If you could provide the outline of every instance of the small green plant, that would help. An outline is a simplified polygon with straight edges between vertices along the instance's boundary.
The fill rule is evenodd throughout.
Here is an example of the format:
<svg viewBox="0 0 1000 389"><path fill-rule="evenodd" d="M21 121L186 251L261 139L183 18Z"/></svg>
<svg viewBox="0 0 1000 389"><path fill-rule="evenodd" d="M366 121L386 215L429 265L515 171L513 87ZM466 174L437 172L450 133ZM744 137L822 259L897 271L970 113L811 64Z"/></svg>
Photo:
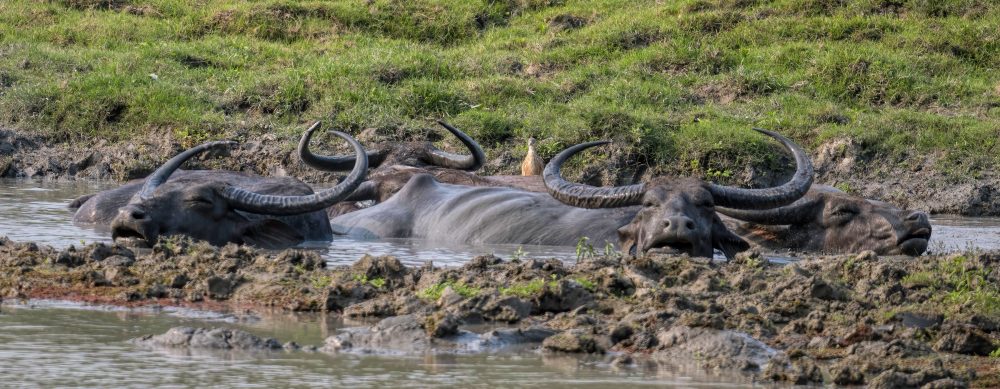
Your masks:
<svg viewBox="0 0 1000 389"><path fill-rule="evenodd" d="M525 257L527 253L523 251L523 246L518 246L517 250L513 253L512 252L511 259L514 260L520 260Z"/></svg>
<svg viewBox="0 0 1000 389"><path fill-rule="evenodd" d="M515 283L507 287L500 288L500 294L508 296L514 296L524 298L530 298L540 293L546 285L546 282L542 279L537 279L532 281ZM549 282L549 286L552 287L556 286L557 281L553 280Z"/></svg>
<svg viewBox="0 0 1000 389"><path fill-rule="evenodd" d="M992 351L989 355L990 357L996 359L1000 359L1000 348L999 346L996 350Z"/></svg>
<svg viewBox="0 0 1000 389"><path fill-rule="evenodd" d="M469 298L477 296L481 293L482 289L467 285L463 282L447 281L443 281L417 292L417 297L422 299L435 301L439 299L445 289L450 288L464 298Z"/></svg>
<svg viewBox="0 0 1000 389"><path fill-rule="evenodd" d="M596 252L593 246L589 241L590 241L589 237L581 237L578 241L576 247L576 256L578 261L586 258L590 258L595 256Z"/></svg>
<svg viewBox="0 0 1000 389"><path fill-rule="evenodd" d="M716 180L722 178L728 178L732 177L732 173L729 169L723 170L719 170L711 168L707 168L706 175L709 179Z"/></svg>
<svg viewBox="0 0 1000 389"><path fill-rule="evenodd" d="M846 182L842 182L835 185L835 188L845 193L852 193L852 188L850 184Z"/></svg>
<svg viewBox="0 0 1000 389"><path fill-rule="evenodd" d="M367 275L361 274L356 274L353 276L353 280L358 282L362 284L368 284L376 288L380 289L384 287L386 283L386 279L379 277L368 279Z"/></svg>
<svg viewBox="0 0 1000 389"><path fill-rule="evenodd" d="M586 289L591 292L595 291L597 287L596 283L588 279L581 277L575 277L577 278L573 278L573 280L580 284Z"/></svg>
<svg viewBox="0 0 1000 389"><path fill-rule="evenodd" d="M314 289L321 289L331 285L333 280L332 276L323 274L324 275L317 275L313 276L310 280L310 284L312 285Z"/></svg>
<svg viewBox="0 0 1000 389"><path fill-rule="evenodd" d="M607 242L604 248L604 255L608 257L615 257L619 255L618 251L615 248L613 243L609 242Z"/></svg>

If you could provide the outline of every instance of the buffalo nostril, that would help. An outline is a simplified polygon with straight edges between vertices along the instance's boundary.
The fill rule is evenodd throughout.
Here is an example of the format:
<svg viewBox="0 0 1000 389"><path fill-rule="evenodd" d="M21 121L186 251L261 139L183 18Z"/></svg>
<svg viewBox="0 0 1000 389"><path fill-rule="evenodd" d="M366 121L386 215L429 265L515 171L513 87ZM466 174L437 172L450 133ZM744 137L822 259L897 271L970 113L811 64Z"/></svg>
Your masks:
<svg viewBox="0 0 1000 389"><path fill-rule="evenodd" d="M909 214L906 219L908 221L915 221L926 220L926 214L923 212L914 212L910 214Z"/></svg>
<svg viewBox="0 0 1000 389"><path fill-rule="evenodd" d="M669 228L671 226L671 222L668 220L664 220L663 225L664 228Z"/></svg>
<svg viewBox="0 0 1000 389"><path fill-rule="evenodd" d="M138 220L144 219L146 215L145 214L142 210L135 209L130 211L130 214L131 218Z"/></svg>
<svg viewBox="0 0 1000 389"><path fill-rule="evenodd" d="M694 230L695 228L695 223L692 221L690 220L685 223L686 228L690 230Z"/></svg>

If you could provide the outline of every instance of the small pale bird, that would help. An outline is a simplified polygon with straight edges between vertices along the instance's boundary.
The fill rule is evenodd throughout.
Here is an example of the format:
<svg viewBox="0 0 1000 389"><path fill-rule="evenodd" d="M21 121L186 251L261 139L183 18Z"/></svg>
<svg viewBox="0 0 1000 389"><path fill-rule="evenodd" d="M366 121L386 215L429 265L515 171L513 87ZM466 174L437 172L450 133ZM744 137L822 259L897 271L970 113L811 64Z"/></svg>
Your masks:
<svg viewBox="0 0 1000 389"><path fill-rule="evenodd" d="M522 176L537 176L542 174L544 166L544 162L541 157L538 156L535 150L534 145L535 140L533 137L528 139L528 149L527 154L521 165L521 170Z"/></svg>

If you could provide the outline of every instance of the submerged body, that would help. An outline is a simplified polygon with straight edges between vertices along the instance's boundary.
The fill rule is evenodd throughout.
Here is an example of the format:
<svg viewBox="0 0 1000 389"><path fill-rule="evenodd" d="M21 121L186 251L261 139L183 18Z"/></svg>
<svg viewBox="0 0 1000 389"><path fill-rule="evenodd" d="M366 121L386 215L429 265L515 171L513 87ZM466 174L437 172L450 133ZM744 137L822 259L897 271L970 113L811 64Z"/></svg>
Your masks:
<svg viewBox="0 0 1000 389"><path fill-rule="evenodd" d="M771 250L780 251L788 250L837 254L855 253L870 250L882 255L902 254L916 256L926 251L931 235L932 227L926 212L901 209L889 203L861 198L824 185L814 185L803 198L788 206L763 211L719 209L719 213L732 217L726 221L733 231L755 245Z"/></svg>
<svg viewBox="0 0 1000 389"><path fill-rule="evenodd" d="M441 183L428 174L417 174L389 199L374 206L335 217L331 221L335 233L365 239L400 238L417 238L440 242L508 244L529 244L563 246L575 245L581 237L587 237L595 244L614 243L618 241L617 229L633 219L639 207L599 209L585 209L565 205L545 193L530 192L514 188L497 186L486 187L457 185Z"/></svg>
<svg viewBox="0 0 1000 389"><path fill-rule="evenodd" d="M506 187L482 187L442 184L427 174L411 175L412 170L366 182L351 199L382 201L371 208L342 214L332 220L335 233L362 238L416 238L455 243L531 244L565 246L575 245L582 238L589 238L593 244L617 243L621 251L632 253L659 252L711 257L717 248L730 258L750 245L728 230L715 211L715 204L745 209L762 209L791 204L805 193L812 181L812 166L803 150L788 139L770 131L758 130L782 143L795 156L796 172L790 181L778 187L761 189L746 189L726 187L691 178L657 178L650 182L611 188L598 188L566 181L559 172L563 163L579 151L609 142L593 142L576 145L559 153L544 169L542 181L548 194ZM466 175L457 178L479 182L500 182ZM524 176L521 183L532 187L536 181ZM399 191L394 188L407 177L411 177Z"/></svg>

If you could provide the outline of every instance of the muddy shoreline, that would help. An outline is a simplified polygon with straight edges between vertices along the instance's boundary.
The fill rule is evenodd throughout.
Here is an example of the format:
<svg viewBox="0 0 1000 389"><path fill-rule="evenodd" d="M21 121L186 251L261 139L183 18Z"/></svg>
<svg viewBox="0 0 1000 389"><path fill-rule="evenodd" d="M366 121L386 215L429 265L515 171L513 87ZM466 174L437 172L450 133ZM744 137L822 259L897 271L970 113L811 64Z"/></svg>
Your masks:
<svg viewBox="0 0 1000 389"><path fill-rule="evenodd" d="M988 387L1000 385L1000 295L1000 252L970 252L943 256L879 257L870 252L851 256L809 257L789 265L775 265L751 251L728 263L672 256L586 258L571 266L554 259L505 259L482 255L457 268L406 267L393 257L363 257L352 265L328 268L316 252L300 250L264 251L233 245L220 248L180 239L166 240L139 254L123 246L100 244L62 249L0 239L0 296L6 299L48 298L118 305L177 305L209 310L238 309L321 311L381 321L369 328L327 339L324 350L414 348L441 348L466 334L460 326L503 322L518 331L490 336L507 340L531 343L550 353L622 353L614 363L629 367L635 357L692 355L704 368L736 370L762 381L898 387ZM489 337L477 340L491 345Z"/></svg>
<svg viewBox="0 0 1000 389"><path fill-rule="evenodd" d="M837 187L867 198L888 201L904 208L927 211L933 214L953 214L967 216L1000 216L1000 175L992 171L974 177L939 171L932 156L905 165L865 158L860 145L849 139L837 139L822 145L812 153L816 172L816 182ZM200 143L194 140L178 140L170 133L150 134L144 138L112 143L105 140L88 140L71 144L50 142L38 136L16 130L0 128L0 177L56 180L75 179L95 179L125 181L146 176L161 163L185 148ZM231 138L241 143L224 157L209 155L187 162L187 169L230 169L274 176L290 175L321 187L337 179L337 175L314 170L301 163L295 153L298 135L258 134L240 133ZM655 175L689 175L683 164L635 169L623 154L599 164L583 166L578 173L569 172L571 178L596 185L628 184L635 179L647 179ZM773 172L749 167L733 167L734 175L727 184L758 186L770 186L785 179L786 171ZM488 153L488 161L481 174L518 174L520 158L511 149ZM358 140L370 148L379 142L415 140L422 134L394 135L365 131L357 135ZM348 153L342 144L320 137L314 143L315 152ZM444 139L442 134L432 133L432 140ZM448 138L447 145L459 143Z"/></svg>

